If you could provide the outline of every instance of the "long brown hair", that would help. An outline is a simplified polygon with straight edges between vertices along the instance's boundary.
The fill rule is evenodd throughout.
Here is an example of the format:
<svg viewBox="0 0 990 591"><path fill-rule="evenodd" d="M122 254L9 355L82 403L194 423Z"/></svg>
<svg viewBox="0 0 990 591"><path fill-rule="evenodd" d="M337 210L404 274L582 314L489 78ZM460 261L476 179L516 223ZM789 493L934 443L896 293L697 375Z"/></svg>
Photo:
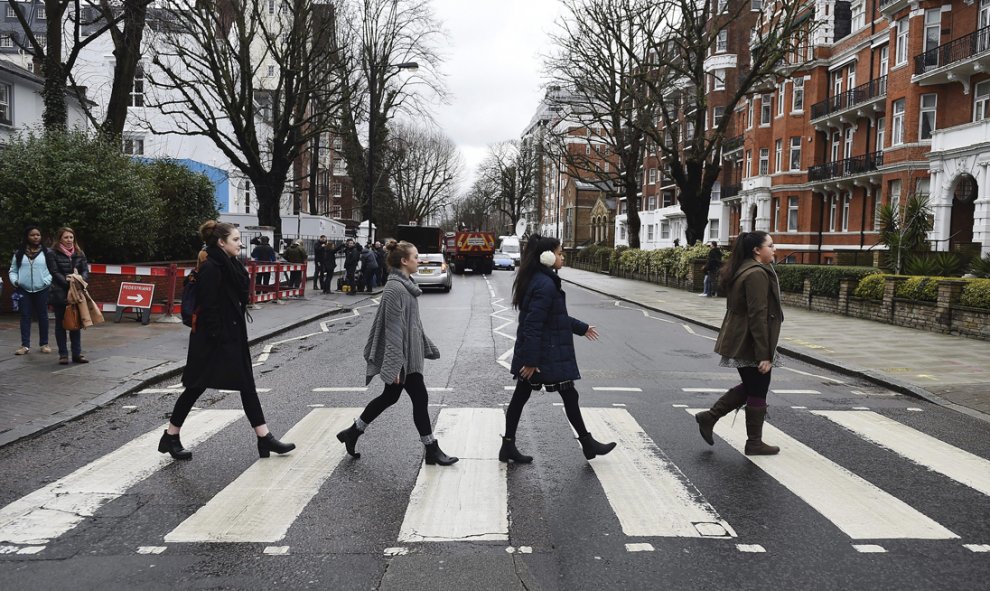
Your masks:
<svg viewBox="0 0 990 591"><path fill-rule="evenodd" d="M84 254L84 252L75 230L65 225L57 230L54 236L53 248L57 247L60 245L62 238L65 233L71 233L75 239L74 244L75 249L79 254Z"/></svg>
<svg viewBox="0 0 990 591"><path fill-rule="evenodd" d="M746 260L753 258L753 252L755 248L759 248L765 241L769 234L763 231L754 231L752 232L743 232L738 235L733 245L728 263L724 265L719 276L719 289L727 292L730 284L736 273Z"/></svg>
<svg viewBox="0 0 990 591"><path fill-rule="evenodd" d="M218 242L221 238L226 241L236 228L231 224L222 222L218 222L214 220L208 220L199 227L200 236L203 242L208 246L218 246Z"/></svg>

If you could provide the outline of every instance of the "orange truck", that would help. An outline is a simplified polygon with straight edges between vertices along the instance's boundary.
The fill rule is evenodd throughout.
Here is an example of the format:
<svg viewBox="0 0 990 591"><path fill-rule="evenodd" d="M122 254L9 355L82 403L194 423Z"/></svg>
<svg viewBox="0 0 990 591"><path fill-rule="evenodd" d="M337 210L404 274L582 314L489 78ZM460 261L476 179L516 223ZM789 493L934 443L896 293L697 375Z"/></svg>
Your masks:
<svg viewBox="0 0 990 591"><path fill-rule="evenodd" d="M458 231L452 235L448 232L446 241L447 253L447 258L453 269L455 274L463 274L466 269L471 269L477 273L490 274L494 268L495 234L491 232L469 231Z"/></svg>

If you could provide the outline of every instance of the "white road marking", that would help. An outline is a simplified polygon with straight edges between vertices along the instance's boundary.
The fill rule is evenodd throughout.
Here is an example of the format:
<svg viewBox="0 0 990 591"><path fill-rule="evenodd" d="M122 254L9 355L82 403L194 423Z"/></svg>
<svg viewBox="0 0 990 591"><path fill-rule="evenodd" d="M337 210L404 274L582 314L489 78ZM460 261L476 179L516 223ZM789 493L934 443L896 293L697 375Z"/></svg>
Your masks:
<svg viewBox="0 0 990 591"><path fill-rule="evenodd" d="M682 388L682 392L695 393L722 393L726 392L729 388Z"/></svg>
<svg viewBox="0 0 990 591"><path fill-rule="evenodd" d="M957 535L890 494L821 455L797 440L787 435L769 423L765 423L763 431L764 440L782 448L781 454L772 456L746 456L749 460L807 503L852 539L957 539ZM715 433L742 454L746 439L744 422L719 421L715 428ZM704 409L688 409L688 413L695 414Z"/></svg>
<svg viewBox="0 0 990 591"><path fill-rule="evenodd" d="M388 547L390 548L385 548L383 554L387 557L408 555L408 548L404 547Z"/></svg>
<svg viewBox="0 0 990 591"><path fill-rule="evenodd" d="M756 544L737 544L736 546L737 550L741 552L752 553L765 553L766 551L764 547L760 545Z"/></svg>
<svg viewBox="0 0 990 591"><path fill-rule="evenodd" d="M320 388L315 388L311 391L316 392L363 392L367 391L367 387L322 387Z"/></svg>
<svg viewBox="0 0 990 591"><path fill-rule="evenodd" d="M260 459L165 537L165 542L275 542L282 539L288 529L346 454L345 449L335 438L336 433L350 425L360 408L324 408L312 410L285 434L284 439L297 444L297 449L286 455Z"/></svg>
<svg viewBox="0 0 990 591"><path fill-rule="evenodd" d="M165 546L139 546L136 551L139 554L161 554L168 548Z"/></svg>
<svg viewBox="0 0 990 591"><path fill-rule="evenodd" d="M506 465L498 461L497 442L504 426L504 415L501 410L489 408L448 408L440 411L435 430L437 438L446 453L459 457L459 462L451 466L422 465L397 538L399 542L508 540L508 510Z"/></svg>
<svg viewBox="0 0 990 591"><path fill-rule="evenodd" d="M642 389L637 387L593 387L592 389L593 391L614 392L642 392Z"/></svg>
<svg viewBox="0 0 990 591"><path fill-rule="evenodd" d="M909 407L905 410L909 411L916 412L923 412L923 409L915 407Z"/></svg>
<svg viewBox="0 0 990 591"><path fill-rule="evenodd" d="M257 388L256 392L261 393L267 393L271 392L271 388ZM235 390L230 390L220 389L222 390L218 390L218 392L228 394L232 393L236 393L239 391Z"/></svg>
<svg viewBox="0 0 990 591"><path fill-rule="evenodd" d="M583 413L588 430L602 441L615 441L618 445L610 454L597 458L590 464L598 478L625 534L631 536L692 537L735 538L736 534L680 470L673 464L647 435L626 409L586 408Z"/></svg>
<svg viewBox="0 0 990 591"><path fill-rule="evenodd" d="M133 405L125 405L121 407L121 408L125 410L133 410L138 408L137 406Z"/></svg>
<svg viewBox="0 0 990 591"><path fill-rule="evenodd" d="M450 392L454 391L454 388L442 387L429 387L427 388L428 392Z"/></svg>
<svg viewBox="0 0 990 591"><path fill-rule="evenodd" d="M263 554L268 555L289 555L290 546L268 546L263 549Z"/></svg>
<svg viewBox="0 0 990 591"><path fill-rule="evenodd" d="M322 408L326 406L323 404L311 404L306 406L313 408Z"/></svg>
<svg viewBox="0 0 990 591"><path fill-rule="evenodd" d="M812 411L812 413L826 418L848 429L863 438L895 453L915 463L935 471L974 489L986 495L990 495L990 461L951 445L877 413L866 411L855 412L849 411Z"/></svg>
<svg viewBox="0 0 990 591"><path fill-rule="evenodd" d="M26 546L22 547L18 546L0 546L0 555L5 554L9 554L30 555L37 554L44 550L46 546L43 545L39 546Z"/></svg>
<svg viewBox="0 0 990 591"><path fill-rule="evenodd" d="M352 314L349 316L335 316L325 321L322 321L320 325L322 332L329 332L329 326L335 323L340 320L350 320L356 317L361 316L357 309L351 309Z"/></svg>
<svg viewBox="0 0 990 591"><path fill-rule="evenodd" d="M827 376L820 375L807 372L786 366L779 369L781 369L802 375L819 379L823 379L839 384L845 384L845 382L839 379Z"/></svg>
<svg viewBox="0 0 990 591"><path fill-rule="evenodd" d="M807 410L808 407L804 406L791 406L792 409L797 410Z"/></svg>
<svg viewBox="0 0 990 591"><path fill-rule="evenodd" d="M624 545L628 552L651 552L656 551L652 544L648 543L628 543Z"/></svg>
<svg viewBox="0 0 990 591"><path fill-rule="evenodd" d="M615 407L623 407L621 408L627 407L627 404L621 403L612 403L612 406Z"/></svg>
<svg viewBox="0 0 990 591"><path fill-rule="evenodd" d="M871 409L868 407L856 406L858 407L852 407L853 410L860 411L868 411Z"/></svg>
<svg viewBox="0 0 990 591"><path fill-rule="evenodd" d="M170 456L157 452L157 444L166 426L162 425L80 468L68 475L21 498L0 509L0 542L23 544L44 544L66 533L107 503L121 496L130 488L173 461ZM206 410L191 415L183 427L182 436L184 446L190 449L244 416L241 410Z"/></svg>
<svg viewBox="0 0 990 591"><path fill-rule="evenodd" d="M821 392L816 390L806 389L773 389L772 392L776 394L821 394Z"/></svg>
<svg viewBox="0 0 990 591"><path fill-rule="evenodd" d="M686 408L689 406L685 404L672 404L672 407L675 408Z"/></svg>
<svg viewBox="0 0 990 591"><path fill-rule="evenodd" d="M885 553L887 552L885 548L881 546L873 544L862 544L858 545L854 544L853 547L856 550L861 553Z"/></svg>
<svg viewBox="0 0 990 591"><path fill-rule="evenodd" d="M982 553L990 552L990 544L963 544L963 547L973 552Z"/></svg>

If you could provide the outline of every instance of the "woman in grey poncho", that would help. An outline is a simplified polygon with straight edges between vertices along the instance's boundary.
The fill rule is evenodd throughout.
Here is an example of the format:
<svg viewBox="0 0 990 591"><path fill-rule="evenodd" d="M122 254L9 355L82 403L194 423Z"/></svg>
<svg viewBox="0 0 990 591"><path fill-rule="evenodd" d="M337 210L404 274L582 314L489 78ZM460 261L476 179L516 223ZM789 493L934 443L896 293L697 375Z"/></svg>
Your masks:
<svg viewBox="0 0 990 591"><path fill-rule="evenodd" d="M345 444L347 453L356 458L361 456L355 449L357 440L369 424L385 410L397 402L403 389L408 393L413 405L413 420L426 448L426 464L452 465L458 458L446 455L440 448L433 434L428 409L428 394L423 378L424 359L439 359L439 350L424 333L420 317L417 298L423 292L409 277L418 269L418 251L412 243L391 241L386 247L388 252L386 262L390 271L364 352L364 357L367 362L366 383L370 383L377 375L386 384L383 393L370 402L353 425L337 434L338 440Z"/></svg>

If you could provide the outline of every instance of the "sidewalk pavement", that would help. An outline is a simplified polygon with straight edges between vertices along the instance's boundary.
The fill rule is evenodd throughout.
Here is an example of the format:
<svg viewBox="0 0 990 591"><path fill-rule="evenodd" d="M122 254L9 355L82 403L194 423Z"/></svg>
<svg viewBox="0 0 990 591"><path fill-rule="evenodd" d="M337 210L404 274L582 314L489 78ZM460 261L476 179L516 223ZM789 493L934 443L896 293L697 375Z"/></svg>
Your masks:
<svg viewBox="0 0 990 591"><path fill-rule="evenodd" d="M813 364L847 374L862 377L895 391L915 396L990 422L990 342L912 329L874 321L786 306L779 348L781 352ZM559 273L563 280L602 294L676 317L718 331L725 312L725 299L701 297L695 293L676 288L565 267Z"/></svg>
<svg viewBox="0 0 990 591"><path fill-rule="evenodd" d="M50 320L50 344L54 353L44 354L39 351L37 323L32 324L32 352L23 356L14 356L13 352L20 345L19 314L0 314L0 447L23 438L44 432L109 403L118 397L140 390L155 382L180 374L186 362L189 329L180 323L159 323L154 316L152 323L144 327L129 314L118 324L112 323L112 314L108 314L105 323L84 330L82 336L83 353L91 362L87 364L59 365L54 333L54 320ZM250 311L254 322L248 324L249 341L253 344L315 320L345 311L373 295L365 293L349 296L336 292L329 295L309 291L304 298L291 298L279 304L270 302Z"/></svg>

